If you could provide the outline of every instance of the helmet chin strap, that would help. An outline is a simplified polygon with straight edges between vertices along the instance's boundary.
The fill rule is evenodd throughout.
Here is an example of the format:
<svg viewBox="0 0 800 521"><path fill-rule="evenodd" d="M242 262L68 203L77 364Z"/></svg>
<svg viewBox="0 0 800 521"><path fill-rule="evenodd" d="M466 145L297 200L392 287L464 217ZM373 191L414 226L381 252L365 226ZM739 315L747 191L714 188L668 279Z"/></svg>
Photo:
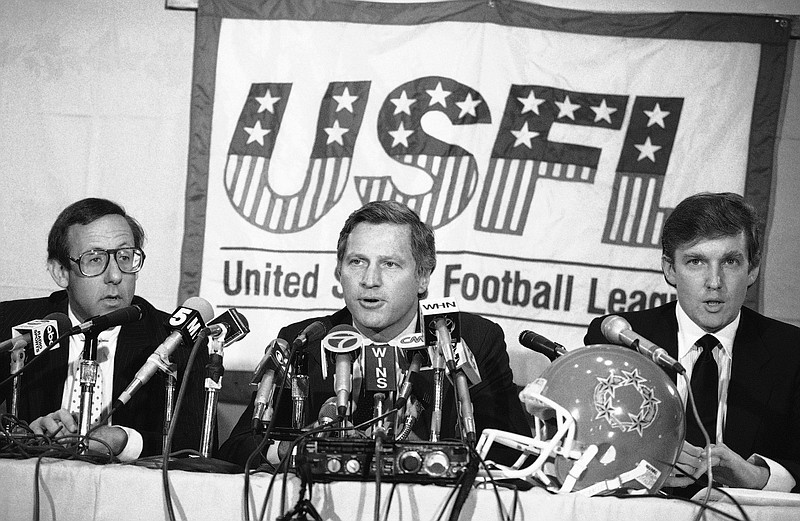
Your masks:
<svg viewBox="0 0 800 521"><path fill-rule="evenodd" d="M559 491L563 493L568 493L572 491L577 481L584 472L593 459L594 459L599 451L598 445L592 444L587 447L581 456L572 466Z"/></svg>
<svg viewBox="0 0 800 521"><path fill-rule="evenodd" d="M589 496L597 495L603 492L616 490L621 488L626 484L632 481L636 481L645 485L646 488L650 488L657 479L660 472L649 464L644 459L634 468L621 474L616 478L596 483L577 492L579 494Z"/></svg>

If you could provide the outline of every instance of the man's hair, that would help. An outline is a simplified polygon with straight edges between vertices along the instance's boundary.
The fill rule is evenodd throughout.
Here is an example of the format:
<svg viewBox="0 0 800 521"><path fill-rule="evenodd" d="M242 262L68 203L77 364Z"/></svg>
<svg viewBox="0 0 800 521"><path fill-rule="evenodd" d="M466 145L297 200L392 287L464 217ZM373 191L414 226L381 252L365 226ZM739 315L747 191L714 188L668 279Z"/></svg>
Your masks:
<svg viewBox="0 0 800 521"><path fill-rule="evenodd" d="M143 229L136 219L126 213L121 206L109 200L97 198L87 198L76 202L67 207L61 212L50 230L48 238L48 260L55 260L65 267L70 266L68 231L71 225L87 225L107 215L119 215L125 218L131 229L134 240L134 246L141 248L145 239L145 234Z"/></svg>
<svg viewBox="0 0 800 521"><path fill-rule="evenodd" d="M761 239L761 222L755 209L736 193L706 193L694 194L680 202L666 220L662 232L662 253L667 262L674 263L676 248L693 244L700 240L733 236L743 232L746 241L749 269L753 269L759 266L762 252Z"/></svg>
<svg viewBox="0 0 800 521"><path fill-rule="evenodd" d="M336 276L338 281L341 273L341 267L349 236L355 227L360 223L379 224L409 225L412 255L415 261L417 276L430 275L436 267L436 254L434 234L432 228L427 224L421 221L416 213L407 206L401 203L393 201L374 201L366 204L351 214L346 221L340 233L337 248L337 255Z"/></svg>

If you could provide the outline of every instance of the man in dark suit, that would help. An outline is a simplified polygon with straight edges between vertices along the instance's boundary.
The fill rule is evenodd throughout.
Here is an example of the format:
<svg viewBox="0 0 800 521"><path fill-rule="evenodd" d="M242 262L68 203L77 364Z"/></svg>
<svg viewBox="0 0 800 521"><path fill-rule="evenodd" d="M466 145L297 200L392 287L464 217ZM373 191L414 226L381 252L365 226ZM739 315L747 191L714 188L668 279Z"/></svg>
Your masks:
<svg viewBox="0 0 800 521"><path fill-rule="evenodd" d="M144 231L137 221L116 204L108 200L89 198L70 205L59 215L50 232L48 242L48 270L55 282L63 289L47 297L0 302L0 339L10 338L12 327L57 312L67 314L74 325L136 303L142 310L141 320L100 332L98 340L98 362L104 378L98 381L94 393L102 410L109 410L112 402L131 382L148 357L169 334L166 326L169 316L134 294L136 281L146 255L142 250ZM81 385L76 373L84 342L82 334L74 335L46 353L20 375L20 389L17 405L19 419L28 421L33 432L61 437L78 431L75 402ZM107 442L116 456L127 459L161 453L165 395L163 374L144 384L112 417L113 425L103 425L92 432L92 436ZM206 353L200 355L191 376L182 415L178 420L173 448L199 448L204 397L203 388ZM173 355L180 379L185 372L188 353L183 349ZM9 356L7 352L0 360L0 381L9 375ZM2 389L4 401L9 405L11 385ZM91 444L90 448L101 448L100 444Z"/></svg>
<svg viewBox="0 0 800 521"><path fill-rule="evenodd" d="M707 415L700 415L710 440L708 453L691 408L687 411L687 436L677 467L690 476L676 472L667 483L668 487L687 487L704 474L710 461L715 482L734 487L798 492L800 480L800 328L764 316L743 306L748 287L754 283L759 273L761 250L760 222L753 208L738 195L729 193L703 193L687 198L678 205L665 222L662 234L662 268L667 282L676 288L678 300L654 309L618 314L629 322L633 331L664 349L686 368L690 385L680 378L677 385L686 404L689 387L698 405L711 395ZM586 345L608 343L601 330L602 317L592 321L585 338ZM702 373L713 375L705 380L706 387L695 387ZM674 381L677 373L667 369ZM704 348L703 337L711 340Z"/></svg>
<svg viewBox="0 0 800 521"><path fill-rule="evenodd" d="M346 308L321 319L329 327L341 324L353 325L368 343L388 343L404 335L420 331L418 312L420 298L426 297L431 274L436 263L433 231L409 208L399 203L382 201L369 203L349 216L339 236L336 275L342 286ZM473 314L461 313L461 337L472 352L481 376L481 382L469 389L474 411L477 436L483 428L490 427L527 435L530 431L517 395L501 328L496 324ZM251 427L254 406L252 401L220 450L220 457L243 465L258 444ZM320 341L310 343L307 349L310 391L309 408L311 420L315 419L324 401L334 395L333 379L331 375L325 380L322 375L324 360L320 359ZM452 387L448 385L442 408L441 440L455 439L460 431L457 424L456 401ZM414 427L417 439L428 440L431 420L431 407L427 406ZM283 328L278 335L290 343L315 319L310 319ZM430 371L423 371L415 387L418 393L424 393L433 387ZM292 405L282 402L280 406L284 413Z"/></svg>

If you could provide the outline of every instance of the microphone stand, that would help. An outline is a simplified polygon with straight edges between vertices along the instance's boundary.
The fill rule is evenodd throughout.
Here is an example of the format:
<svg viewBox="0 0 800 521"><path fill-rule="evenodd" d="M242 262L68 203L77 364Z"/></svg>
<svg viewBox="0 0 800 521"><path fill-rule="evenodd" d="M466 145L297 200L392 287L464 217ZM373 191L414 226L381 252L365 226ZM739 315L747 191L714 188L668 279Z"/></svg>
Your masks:
<svg viewBox="0 0 800 521"><path fill-rule="evenodd" d="M430 430L430 442L440 442L440 436L442 417L442 408L444 397L444 381L445 377L444 360L444 356L438 344L434 349L432 356L432 360L434 384L433 408L432 412Z"/></svg>
<svg viewBox="0 0 800 521"><path fill-rule="evenodd" d="M83 438L88 435L91 425L91 409L93 400L94 388L97 380L98 368L97 358L98 338L98 333L86 333L82 358L80 365L80 376L81 394L79 428L79 435L82 439L79 450L82 453L88 449L88 441Z"/></svg>
<svg viewBox="0 0 800 521"><path fill-rule="evenodd" d="M293 365L294 373L291 379L292 399L292 425L293 429L301 430L305 427L307 414L306 406L309 392L308 373L308 360L307 353L303 352L297 355Z"/></svg>
<svg viewBox="0 0 800 521"><path fill-rule="evenodd" d="M224 368L222 363L223 357L223 344L221 340L215 337L209 340L209 361L206 367L206 373L205 386L206 392L203 419L203 427L199 453L206 458L210 457L219 391L222 387L222 377L224 373Z"/></svg>
<svg viewBox="0 0 800 521"><path fill-rule="evenodd" d="M177 366L173 361L168 366L164 379L165 385L164 419L162 441L162 453L168 449L167 444L167 439L170 426L173 416L175 397Z"/></svg>
<svg viewBox="0 0 800 521"><path fill-rule="evenodd" d="M13 378L12 392L9 410L10 414L15 417L18 417L18 406L17 404L20 392L21 382L19 377L22 369L25 364L26 356L25 347L17 347L11 351L10 355L11 359L10 364L10 374Z"/></svg>

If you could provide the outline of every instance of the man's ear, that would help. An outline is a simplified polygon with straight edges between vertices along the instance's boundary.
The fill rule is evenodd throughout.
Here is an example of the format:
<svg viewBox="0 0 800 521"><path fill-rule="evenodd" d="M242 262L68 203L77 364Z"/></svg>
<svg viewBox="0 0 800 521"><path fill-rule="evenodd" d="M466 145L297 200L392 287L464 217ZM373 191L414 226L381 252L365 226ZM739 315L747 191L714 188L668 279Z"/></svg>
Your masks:
<svg viewBox="0 0 800 521"><path fill-rule="evenodd" d="M426 273L419 278L417 294L422 295L426 293L429 285L430 279L430 273Z"/></svg>
<svg viewBox="0 0 800 521"><path fill-rule="evenodd" d="M64 289L68 287L69 283L70 273L69 269L64 267L59 261L52 259L48 260L47 269L53 279L58 286Z"/></svg>
<svg viewBox="0 0 800 521"><path fill-rule="evenodd" d="M748 274L748 287L752 286L754 284L758 277L760 270L760 265L751 269Z"/></svg>
<svg viewBox="0 0 800 521"><path fill-rule="evenodd" d="M662 271L664 275L666 282L671 286L676 288L676 277L674 265L673 261L665 256L662 256Z"/></svg>

